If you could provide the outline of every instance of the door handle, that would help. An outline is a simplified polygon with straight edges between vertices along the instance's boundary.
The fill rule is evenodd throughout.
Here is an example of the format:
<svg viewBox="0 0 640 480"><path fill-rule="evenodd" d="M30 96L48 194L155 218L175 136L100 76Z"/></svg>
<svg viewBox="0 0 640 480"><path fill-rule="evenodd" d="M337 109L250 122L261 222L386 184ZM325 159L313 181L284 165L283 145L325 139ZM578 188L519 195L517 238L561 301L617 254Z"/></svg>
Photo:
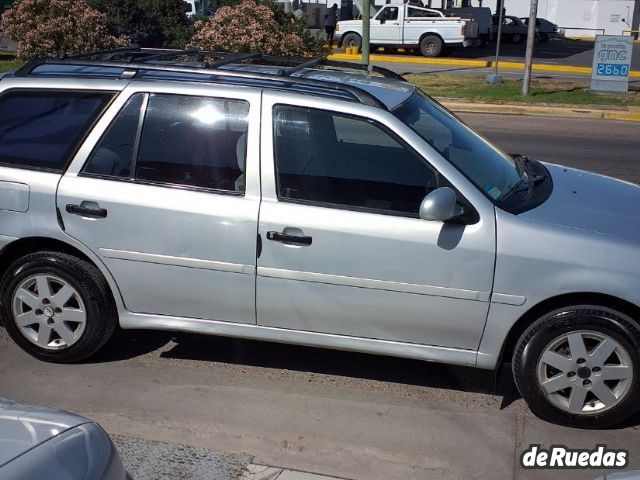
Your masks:
<svg viewBox="0 0 640 480"><path fill-rule="evenodd" d="M80 205L70 204L66 204L66 212L84 217L93 218L103 218L107 217L108 210L100 207L97 203L84 201Z"/></svg>
<svg viewBox="0 0 640 480"><path fill-rule="evenodd" d="M312 237L308 236L291 235L279 232L273 231L268 231L265 237L269 240L292 244L303 245L307 246L312 244Z"/></svg>

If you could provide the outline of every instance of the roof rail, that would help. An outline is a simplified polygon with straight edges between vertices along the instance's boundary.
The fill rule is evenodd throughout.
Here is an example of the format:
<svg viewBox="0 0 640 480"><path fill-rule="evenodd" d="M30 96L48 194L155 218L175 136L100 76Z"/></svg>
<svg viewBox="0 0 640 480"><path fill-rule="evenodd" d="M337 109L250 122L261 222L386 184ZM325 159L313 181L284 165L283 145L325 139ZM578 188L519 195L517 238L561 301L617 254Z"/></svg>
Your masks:
<svg viewBox="0 0 640 480"><path fill-rule="evenodd" d="M298 63L282 73L287 76L304 69L322 66L373 72L377 73L386 78L391 78L402 81L406 81L403 77L386 68L342 61L330 60L324 57L294 57L267 55L258 53L247 54L211 51L203 51L196 49L162 49L142 48L136 45L69 56L60 56L59 60L68 59L101 60L112 60L114 56L129 54L139 62L148 62L168 59L180 56L197 57L199 62L203 62L206 58L216 56L222 58L214 63L208 63L202 68L213 69L235 62L243 62L249 60L260 60L271 62ZM95 57L104 57L101 59Z"/></svg>
<svg viewBox="0 0 640 480"><path fill-rule="evenodd" d="M13 77L24 77L34 74L34 70L43 65L64 65L110 69L117 68L122 69L121 78L137 78L141 73L156 71L208 75L206 80L217 81L232 78L243 78L275 82L281 87L298 85L344 92L359 102L387 109L382 102L365 90L351 84L302 77L295 74L305 69L323 67L364 71L380 74L384 77L402 81L406 81L403 77L390 70L384 68L353 63L329 60L325 58L273 56L260 54L239 54L194 50L177 50L143 49L136 46L132 46L54 59L40 59L29 62L15 72ZM277 73L257 72L220 68L234 63L251 65L252 61L267 65L271 64L278 67ZM176 57L185 57L194 58L198 66L184 65L184 61L172 62L168 61ZM113 60L114 57L129 55L126 60ZM217 59L210 63L206 61L212 57Z"/></svg>

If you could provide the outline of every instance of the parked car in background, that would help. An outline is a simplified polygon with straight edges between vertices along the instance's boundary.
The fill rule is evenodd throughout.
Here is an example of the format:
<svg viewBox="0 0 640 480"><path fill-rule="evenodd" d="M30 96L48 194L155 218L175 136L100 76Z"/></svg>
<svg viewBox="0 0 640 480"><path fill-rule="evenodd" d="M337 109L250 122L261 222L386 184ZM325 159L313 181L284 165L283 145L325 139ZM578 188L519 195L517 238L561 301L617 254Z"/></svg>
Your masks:
<svg viewBox="0 0 640 480"><path fill-rule="evenodd" d="M76 362L94 355L117 328L186 331L397 356L494 370L508 364L519 391L534 413L550 421L581 427L608 427L624 421L640 409L640 186L502 151L397 73L379 68L326 60L177 50L173 60L155 50L133 49L32 62L0 80L0 303L4 326L14 341L37 359L55 362Z"/></svg>
<svg viewBox="0 0 640 480"><path fill-rule="evenodd" d="M124 480L128 477L115 447L103 429L94 422L74 414L48 408L25 405L0 397L0 479L5 480Z"/></svg>
<svg viewBox="0 0 640 480"><path fill-rule="evenodd" d="M493 40L492 25L492 12L490 8L486 7L457 7L442 9L447 14L472 19L477 25L477 39L472 39L473 45L483 47Z"/></svg>
<svg viewBox="0 0 640 480"><path fill-rule="evenodd" d="M559 33L559 29L557 25L545 19L541 18L536 18L536 40L542 43L548 42L550 40L558 37ZM528 28L529 22L529 17L523 17L520 19Z"/></svg>
<svg viewBox="0 0 640 480"><path fill-rule="evenodd" d="M437 57L445 54L452 49L470 44L467 37L471 32L467 31L467 21L459 17L446 16L438 10L424 8L413 5L406 4L402 5L384 5L371 20L370 27L370 43L373 48L380 47L418 49L423 56L430 57ZM352 46L360 47L362 42L362 20L338 21L335 34L340 45L345 47ZM476 22L468 22L474 26L478 28ZM477 38L477 31L472 34Z"/></svg>
<svg viewBox="0 0 640 480"><path fill-rule="evenodd" d="M518 17L512 16L503 16L502 21L502 28L501 32L502 40L509 41L516 44L521 43L527 38L528 32L528 27ZM494 38L497 38L499 21L499 15L493 15L493 24L492 31Z"/></svg>

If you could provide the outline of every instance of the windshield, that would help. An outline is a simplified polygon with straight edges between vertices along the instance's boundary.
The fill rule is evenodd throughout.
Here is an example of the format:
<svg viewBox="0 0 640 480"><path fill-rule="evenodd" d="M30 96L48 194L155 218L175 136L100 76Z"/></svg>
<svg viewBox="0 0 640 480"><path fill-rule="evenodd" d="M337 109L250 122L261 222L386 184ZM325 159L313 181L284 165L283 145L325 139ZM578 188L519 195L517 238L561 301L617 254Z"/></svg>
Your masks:
<svg viewBox="0 0 640 480"><path fill-rule="evenodd" d="M513 159L464 124L444 108L429 99L422 93L417 91L409 99L394 110L393 114L411 128L446 159L456 167L491 199L498 201L508 195L523 178L521 170Z"/></svg>

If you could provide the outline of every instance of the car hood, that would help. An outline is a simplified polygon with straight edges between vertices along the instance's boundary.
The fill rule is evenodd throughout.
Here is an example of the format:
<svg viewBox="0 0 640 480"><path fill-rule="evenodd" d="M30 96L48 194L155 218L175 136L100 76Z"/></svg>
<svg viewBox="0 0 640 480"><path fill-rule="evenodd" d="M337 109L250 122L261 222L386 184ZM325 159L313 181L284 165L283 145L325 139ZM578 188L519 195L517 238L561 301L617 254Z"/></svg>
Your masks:
<svg viewBox="0 0 640 480"><path fill-rule="evenodd" d="M549 198L541 205L523 214L523 218L565 227L578 229L608 236L613 236L636 243L640 243L640 186L597 174L550 164L545 164L553 180L553 190Z"/></svg>
<svg viewBox="0 0 640 480"><path fill-rule="evenodd" d="M65 412L46 408L19 404L4 398L0 396L0 467L27 451L71 428L89 422L85 418Z"/></svg>

